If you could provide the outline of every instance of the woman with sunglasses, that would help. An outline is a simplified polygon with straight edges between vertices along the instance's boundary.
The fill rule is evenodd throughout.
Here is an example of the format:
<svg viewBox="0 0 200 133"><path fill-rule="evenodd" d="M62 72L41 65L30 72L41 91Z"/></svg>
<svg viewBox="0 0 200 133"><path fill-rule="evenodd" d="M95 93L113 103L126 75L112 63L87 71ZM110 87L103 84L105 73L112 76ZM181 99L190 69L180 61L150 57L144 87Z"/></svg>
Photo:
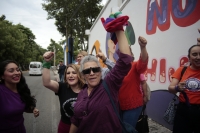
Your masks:
<svg viewBox="0 0 200 133"><path fill-rule="evenodd" d="M72 123L70 129L70 133L122 133L122 127L116 114L115 113L112 105L108 95L102 83L102 78L101 67L99 62L95 56L88 55L83 58L81 62L80 69L87 84L82 90L79 94L74 108L74 115L71 119ZM115 103L118 103L118 93L122 83L123 79L128 73L131 67L132 58L127 39L123 30L118 30L124 28L120 27L115 27L116 29L115 33L118 40L119 50L118 54L119 58L116 63L115 67L108 73L104 79L108 86L111 93L113 99ZM126 21L127 22L128 18Z"/></svg>
<svg viewBox="0 0 200 133"><path fill-rule="evenodd" d="M109 68L103 68L101 69L102 75L102 79L104 79L104 78L110 70L111 69L114 67L115 63L107 60L105 61L106 63L107 65L108 63L107 67ZM80 65L81 60L86 56L88 55L88 53L85 51L80 51L77 56L78 65ZM98 59L98 56L101 60L103 55L104 56L102 52L101 51L100 49L99 52L96 56ZM95 56L91 54L90 54L91 56Z"/></svg>
<svg viewBox="0 0 200 133"><path fill-rule="evenodd" d="M70 118L73 114L73 112L74 104L77 98L78 94L81 90L84 84L84 82L79 71L79 66L74 64L71 64L67 66L64 74L64 82L57 82L53 80L50 79L50 68L51 64L50 62L54 55L54 53L52 52L47 52L42 56L44 57L43 70L43 77L42 75L43 81L43 85L47 88L51 90L57 94L55 95L58 95L60 103L61 120L60 121L58 127L58 133L68 133L70 128L70 124L71 124Z"/></svg>

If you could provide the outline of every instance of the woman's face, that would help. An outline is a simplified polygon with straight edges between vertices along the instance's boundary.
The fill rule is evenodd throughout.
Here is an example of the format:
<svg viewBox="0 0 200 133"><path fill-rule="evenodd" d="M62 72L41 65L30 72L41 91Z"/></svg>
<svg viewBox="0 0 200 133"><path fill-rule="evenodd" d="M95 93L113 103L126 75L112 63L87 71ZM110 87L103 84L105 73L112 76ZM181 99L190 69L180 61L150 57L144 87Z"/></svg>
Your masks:
<svg viewBox="0 0 200 133"><path fill-rule="evenodd" d="M19 83L19 82L21 78L21 72L19 67L14 63L9 63L6 67L4 73L4 74L1 78L4 80L5 84L15 84Z"/></svg>
<svg viewBox="0 0 200 133"><path fill-rule="evenodd" d="M71 86L77 85L78 83L78 76L75 70L71 67L69 67L68 69L67 67L66 77L67 83Z"/></svg>
<svg viewBox="0 0 200 133"><path fill-rule="evenodd" d="M77 61L80 66L80 63L82 59L84 56L82 54L78 54L77 57Z"/></svg>
<svg viewBox="0 0 200 133"><path fill-rule="evenodd" d="M192 66L193 67L197 69L200 69L200 47L198 46L196 46L192 48L190 52L190 56L189 59Z"/></svg>
<svg viewBox="0 0 200 133"><path fill-rule="evenodd" d="M101 69L96 62L86 62L84 65L84 67L83 72L82 70L85 79L88 85L88 87L93 88L98 85L101 79ZM84 70L87 71L87 75L86 72L84 75Z"/></svg>

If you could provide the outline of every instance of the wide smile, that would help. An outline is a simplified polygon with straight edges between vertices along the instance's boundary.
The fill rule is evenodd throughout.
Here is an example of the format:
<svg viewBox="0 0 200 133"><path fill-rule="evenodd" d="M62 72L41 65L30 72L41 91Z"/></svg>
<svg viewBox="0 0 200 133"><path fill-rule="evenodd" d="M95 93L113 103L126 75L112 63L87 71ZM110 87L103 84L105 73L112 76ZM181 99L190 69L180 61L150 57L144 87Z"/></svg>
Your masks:
<svg viewBox="0 0 200 133"><path fill-rule="evenodd" d="M18 81L20 80L20 77L18 76L16 76L12 78L13 80Z"/></svg>
<svg viewBox="0 0 200 133"><path fill-rule="evenodd" d="M76 79L68 79L68 81L72 82Z"/></svg>
<svg viewBox="0 0 200 133"><path fill-rule="evenodd" d="M200 65L200 60L196 60L195 63L198 65Z"/></svg>

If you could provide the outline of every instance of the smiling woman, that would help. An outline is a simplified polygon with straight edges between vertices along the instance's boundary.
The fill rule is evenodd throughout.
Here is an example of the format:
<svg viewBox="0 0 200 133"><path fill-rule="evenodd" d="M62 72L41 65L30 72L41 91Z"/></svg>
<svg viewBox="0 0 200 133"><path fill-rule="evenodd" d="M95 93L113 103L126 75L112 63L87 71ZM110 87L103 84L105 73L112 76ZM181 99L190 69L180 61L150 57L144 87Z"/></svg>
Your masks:
<svg viewBox="0 0 200 133"><path fill-rule="evenodd" d="M199 128L200 122L200 45L194 45L189 48L188 52L188 56L190 64L189 66L185 66L186 68L184 73L180 79L181 75L183 69L185 69L183 67L179 67L172 76L172 81L169 86L168 89L170 92L175 94L180 91L179 99L179 103L177 107L177 109L174 120L173 133L193 133L191 132L199 133L200 131L200 126Z"/></svg>
<svg viewBox="0 0 200 133"><path fill-rule="evenodd" d="M67 66L64 73L64 82L57 82L53 80L50 79L50 62L54 55L54 53L49 51L49 52L44 53L43 58L44 56L43 71L43 76L42 74L43 80L43 85L47 88L51 90L56 93L57 96L59 97L60 105L61 118L60 122L58 126L58 133L68 133L71 123L70 119L73 114L74 114L73 110L78 94L81 90L84 84L84 81L80 72L79 71L79 66L75 64L71 64L67 65Z"/></svg>
<svg viewBox="0 0 200 133"><path fill-rule="evenodd" d="M3 133L11 133L15 132L26 133L25 126L24 128L24 123L23 112L31 113L35 113L34 114L35 117L39 116L39 111L35 108L36 104L36 99L32 96L29 88L21 71L20 71L18 63L14 61L10 60L7 60L0 63L0 126L0 132Z"/></svg>

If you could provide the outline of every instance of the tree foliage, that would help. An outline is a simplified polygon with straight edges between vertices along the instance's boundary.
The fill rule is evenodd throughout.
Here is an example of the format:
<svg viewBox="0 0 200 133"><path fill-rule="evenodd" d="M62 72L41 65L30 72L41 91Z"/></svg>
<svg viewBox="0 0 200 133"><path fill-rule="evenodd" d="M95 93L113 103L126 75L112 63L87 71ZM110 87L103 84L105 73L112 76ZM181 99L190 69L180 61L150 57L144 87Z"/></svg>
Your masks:
<svg viewBox="0 0 200 133"><path fill-rule="evenodd" d="M0 61L8 60L8 59L17 61L21 66L23 69L27 69L29 67L27 67L31 60L32 61L43 61L43 56L42 58L43 53L47 50L44 49L35 42L35 36L30 29L20 24L15 25L7 20L5 20L5 16L1 17L0 18Z"/></svg>
<svg viewBox="0 0 200 133"><path fill-rule="evenodd" d="M50 41L51 41L50 45L47 47L48 51L52 51L53 53L55 47L55 55L54 55L56 60L55 61L55 65L59 64L59 61L63 61L64 59L64 52L62 47L61 44L56 43L55 41L51 39Z"/></svg>
<svg viewBox="0 0 200 133"><path fill-rule="evenodd" d="M55 19L55 26L56 24L58 31L63 35L61 36L66 36L66 32L67 36L71 33L75 39L76 38L77 43L83 45L80 47L78 47L82 50L87 50L85 45L87 41L88 40L86 35L85 34L85 30L90 28L91 27L102 8L102 4L101 6L100 4L102 0L44 0L44 3L42 4L44 11L45 9L48 13L48 18L46 19ZM66 28L67 29L67 33L66 30Z"/></svg>

